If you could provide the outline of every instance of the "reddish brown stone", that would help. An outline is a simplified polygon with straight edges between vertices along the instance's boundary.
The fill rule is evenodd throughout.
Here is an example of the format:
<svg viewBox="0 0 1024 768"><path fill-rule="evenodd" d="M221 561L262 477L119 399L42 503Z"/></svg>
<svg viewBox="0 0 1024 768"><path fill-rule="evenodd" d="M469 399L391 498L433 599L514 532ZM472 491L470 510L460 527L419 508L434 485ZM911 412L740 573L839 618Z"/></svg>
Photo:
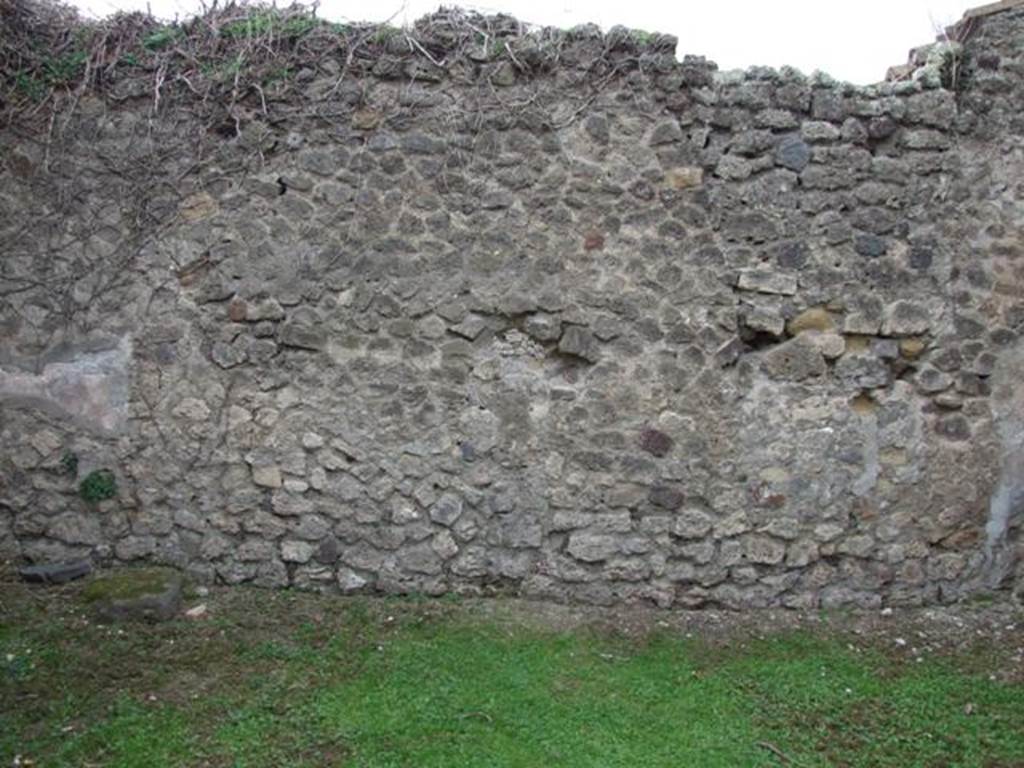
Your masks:
<svg viewBox="0 0 1024 768"><path fill-rule="evenodd" d="M655 486L650 490L649 497L650 504L664 509L673 510L680 508L683 504L685 500L685 494L677 488L666 486Z"/></svg>
<svg viewBox="0 0 1024 768"><path fill-rule="evenodd" d="M244 322L247 316L247 303L242 298L233 298L228 306L228 315L231 321L236 322Z"/></svg>
<svg viewBox="0 0 1024 768"><path fill-rule="evenodd" d="M651 428L646 428L640 434L639 441L639 445L641 449L657 457L663 457L669 453L673 446L673 441L671 437L665 433L659 430Z"/></svg>
<svg viewBox="0 0 1024 768"><path fill-rule="evenodd" d="M979 538L979 531L975 529L967 529L958 531L943 539L941 543L943 547L954 550L967 550L976 545Z"/></svg>
<svg viewBox="0 0 1024 768"><path fill-rule="evenodd" d="M605 242L604 236L599 232L591 232L585 234L584 247L586 251L598 250L603 249Z"/></svg>

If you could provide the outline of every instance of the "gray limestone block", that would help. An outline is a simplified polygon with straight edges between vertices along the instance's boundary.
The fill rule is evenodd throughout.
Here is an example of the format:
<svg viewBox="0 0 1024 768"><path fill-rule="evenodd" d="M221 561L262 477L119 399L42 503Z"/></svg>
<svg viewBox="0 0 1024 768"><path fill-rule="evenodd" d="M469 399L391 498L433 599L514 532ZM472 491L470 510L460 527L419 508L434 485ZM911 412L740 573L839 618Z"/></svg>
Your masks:
<svg viewBox="0 0 1024 768"><path fill-rule="evenodd" d="M751 291L769 294L788 295L796 294L798 285L796 276L763 269L745 269L740 272L736 285L739 290Z"/></svg>
<svg viewBox="0 0 1024 768"><path fill-rule="evenodd" d="M495 539L501 546L512 549L536 548L542 545L544 532L542 525L535 515L515 514L498 519Z"/></svg>
<svg viewBox="0 0 1024 768"><path fill-rule="evenodd" d="M589 362L594 363L598 361L600 357L599 344L591 331L581 326L572 325L565 327L557 349L561 352L579 357Z"/></svg>
<svg viewBox="0 0 1024 768"><path fill-rule="evenodd" d="M799 124L797 117L789 110L773 108L761 111L754 116L754 120L756 125L775 130L780 130L796 128Z"/></svg>
<svg viewBox="0 0 1024 768"><path fill-rule="evenodd" d="M528 313L535 312L539 306L535 295L527 293L513 291L504 294L497 302L497 309L500 314L508 316L522 315Z"/></svg>
<svg viewBox="0 0 1024 768"><path fill-rule="evenodd" d="M888 365L882 360L874 356L866 355L844 355L837 363L835 367L835 375L844 385L848 389L869 389L887 386L892 377L892 373Z"/></svg>
<svg viewBox="0 0 1024 768"><path fill-rule="evenodd" d="M619 553L619 537L607 534L598 534L583 531L570 534L567 551L572 557L584 562L599 562L607 559Z"/></svg>
<svg viewBox="0 0 1024 768"><path fill-rule="evenodd" d="M254 574L253 581L254 585L265 588L282 588L288 586L290 580L287 568L284 563L278 560L269 560L258 565Z"/></svg>
<svg viewBox="0 0 1024 768"><path fill-rule="evenodd" d="M812 98L811 114L814 118L820 120L840 123L847 117L849 105L846 99L841 96L839 92L831 89L824 89L816 91Z"/></svg>
<svg viewBox="0 0 1024 768"><path fill-rule="evenodd" d="M882 330L883 335L896 336L913 336L926 333L930 330L932 322L930 313L926 307L910 301L898 301L886 307Z"/></svg>
<svg viewBox="0 0 1024 768"><path fill-rule="evenodd" d="M538 341L553 341L559 338L562 332L560 319L556 316L545 313L532 313L526 319L524 325L524 329L527 334Z"/></svg>
<svg viewBox="0 0 1024 768"><path fill-rule="evenodd" d="M877 297L867 294L858 294L847 301L847 310L843 322L843 332L851 334L873 335L879 333L884 317L884 308L881 300Z"/></svg>
<svg viewBox="0 0 1024 768"><path fill-rule="evenodd" d="M738 317L741 327L755 333L766 333L773 336L782 337L785 327L785 321L781 314L776 311L769 310L758 307L748 307L743 309Z"/></svg>
<svg viewBox="0 0 1024 768"><path fill-rule="evenodd" d="M825 373L827 366L818 346L808 339L805 333L790 340L771 348L764 356L762 368L770 377L786 381L802 381L806 379L821 376Z"/></svg>
<svg viewBox="0 0 1024 768"><path fill-rule="evenodd" d="M746 179L750 177L753 171L752 165L750 161L744 158L732 154L728 154L721 157L715 168L715 175L723 179L736 181Z"/></svg>
<svg viewBox="0 0 1024 768"><path fill-rule="evenodd" d="M683 539L699 539L709 534L712 528L712 519L706 512L695 508L685 508L678 513L673 524L672 533L676 536Z"/></svg>
<svg viewBox="0 0 1024 768"><path fill-rule="evenodd" d="M938 131L925 129L906 131L901 138L901 145L908 149L919 150L938 150L947 149L950 145L950 139L943 133Z"/></svg>
<svg viewBox="0 0 1024 768"><path fill-rule="evenodd" d="M802 124L801 129L801 137L808 142L829 142L834 141L840 138L841 133L840 129L828 122L822 121L807 121Z"/></svg>
<svg viewBox="0 0 1024 768"><path fill-rule="evenodd" d="M429 517L435 522L446 527L452 527L463 513L463 500L458 496L452 493L443 493L429 510Z"/></svg>
<svg viewBox="0 0 1024 768"><path fill-rule="evenodd" d="M952 387L954 382L953 378L950 374L942 372L937 369L930 366L924 366L917 373L915 377L916 383L920 391L926 394L934 394L942 392Z"/></svg>
<svg viewBox="0 0 1024 768"><path fill-rule="evenodd" d="M343 567L338 570L336 578L337 583L340 590L343 594L349 594L357 592L365 587L369 580L350 568Z"/></svg>
<svg viewBox="0 0 1024 768"><path fill-rule="evenodd" d="M279 341L282 345L290 347L315 351L323 350L326 346L326 335L322 328L297 324L285 324L279 332Z"/></svg>
<svg viewBox="0 0 1024 768"><path fill-rule="evenodd" d="M414 154L420 154L427 155L443 153L446 149L446 142L423 133L417 132L406 135L402 138L401 143L402 148L407 152Z"/></svg>
<svg viewBox="0 0 1024 768"><path fill-rule="evenodd" d="M414 574L433 575L441 574L443 567L443 559L437 552L431 542L424 542L413 546L402 549L398 555L398 563L403 570Z"/></svg>
<svg viewBox="0 0 1024 768"><path fill-rule="evenodd" d="M69 511L59 515L50 521L47 530L47 535L69 544L79 544L93 546L101 544L104 538L100 521L95 514L89 514Z"/></svg>
<svg viewBox="0 0 1024 768"><path fill-rule="evenodd" d="M316 550L315 544L305 541L286 540L281 543L281 557L284 562L299 563L307 563L312 558Z"/></svg>
<svg viewBox="0 0 1024 768"><path fill-rule="evenodd" d="M682 131L678 122L674 120L667 120L657 124L653 129L650 136L649 143L653 146L669 144L682 141L683 137Z"/></svg>
<svg viewBox="0 0 1024 768"><path fill-rule="evenodd" d="M841 130L841 136L844 141L859 145L865 143L868 137L867 131L862 121L854 117L849 117L843 124Z"/></svg>
<svg viewBox="0 0 1024 768"><path fill-rule="evenodd" d="M142 559L152 554L156 546L156 541L153 536L145 535L129 535L118 540L114 547L114 553L117 559L124 561L137 560Z"/></svg>
<svg viewBox="0 0 1024 768"><path fill-rule="evenodd" d="M216 342L211 349L211 358L216 364L222 368L228 369L236 367L246 362L248 358L246 350L241 346L237 344L229 344L222 342Z"/></svg>

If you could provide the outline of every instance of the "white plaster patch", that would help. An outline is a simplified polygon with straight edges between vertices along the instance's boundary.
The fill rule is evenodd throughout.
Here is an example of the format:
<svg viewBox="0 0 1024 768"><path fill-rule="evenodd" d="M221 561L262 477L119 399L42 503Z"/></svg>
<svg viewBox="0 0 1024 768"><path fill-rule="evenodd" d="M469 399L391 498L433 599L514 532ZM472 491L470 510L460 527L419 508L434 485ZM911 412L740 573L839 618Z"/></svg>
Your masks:
<svg viewBox="0 0 1024 768"><path fill-rule="evenodd" d="M0 401L16 406L35 407L72 418L84 427L106 433L117 433L123 429L128 417L129 379L129 363L133 354L130 337L124 336L114 348L98 351L85 351L72 354L69 359L47 363L38 374L11 368L0 368Z"/></svg>
<svg viewBox="0 0 1024 768"><path fill-rule="evenodd" d="M1024 391L1019 384L1024 378L1024 345L1019 345L1001 356L992 376L992 391L991 405L995 427L1001 443L1002 464L999 482L991 498L987 523L985 552L989 567L990 583L997 584L1012 565L1003 546L1011 518L1024 509Z"/></svg>

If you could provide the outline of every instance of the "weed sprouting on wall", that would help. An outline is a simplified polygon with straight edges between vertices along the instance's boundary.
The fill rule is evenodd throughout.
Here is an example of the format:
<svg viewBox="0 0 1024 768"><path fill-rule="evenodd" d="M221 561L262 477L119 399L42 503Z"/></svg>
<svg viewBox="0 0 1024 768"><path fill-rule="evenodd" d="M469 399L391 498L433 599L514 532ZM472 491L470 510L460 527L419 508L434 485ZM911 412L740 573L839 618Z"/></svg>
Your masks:
<svg viewBox="0 0 1024 768"><path fill-rule="evenodd" d="M83 21L71 11L56 4L16 1L0 8L6 32L0 43L0 91L4 96L3 110L10 120L38 103L60 102L71 93L106 92L115 82L136 76L152 80L153 73L166 72L171 76L155 89L201 91L208 96L220 81L230 81L229 86L260 84L265 69L281 68L273 62L307 36L317 38L310 50L326 50L337 44L340 27L320 21L310 9L299 7L280 9L258 6L231 6L183 23L166 24L140 13L122 13L100 22ZM220 67L218 63L245 58L245 70ZM240 72L243 76L240 83L234 79Z"/></svg>
<svg viewBox="0 0 1024 768"><path fill-rule="evenodd" d="M63 453L61 459L61 466L66 473L73 477L77 477L79 462L79 458L77 454L70 450Z"/></svg>
<svg viewBox="0 0 1024 768"><path fill-rule="evenodd" d="M116 479L112 471L108 469L99 469L88 474L80 483L79 492L82 499L89 503L96 503L113 498L117 493Z"/></svg>
<svg viewBox="0 0 1024 768"><path fill-rule="evenodd" d="M312 98L291 74L307 69L331 74L337 82L373 71L379 75L398 59L415 59L424 65L412 67L412 79L430 79L450 61L466 57L474 62L503 60L520 72L536 72L557 66L564 41L591 34L590 27L578 30L532 29L506 16L487 17L454 9L440 11L405 29L386 24L337 24L318 18L314 8L296 4L285 8L245 3L210 9L193 19L170 24L141 13L120 13L99 22L80 19L72 9L47 1L9 0L0 6L0 122L48 124L46 114L72 107L84 93L130 93L150 97L155 112L178 95L208 106L223 104L229 113L239 102L250 102L266 114L281 100ZM674 54L676 39L670 36L625 30L594 50L594 63L599 65L608 46L637 53ZM409 68L400 66L394 72L401 77L411 74Z"/></svg>

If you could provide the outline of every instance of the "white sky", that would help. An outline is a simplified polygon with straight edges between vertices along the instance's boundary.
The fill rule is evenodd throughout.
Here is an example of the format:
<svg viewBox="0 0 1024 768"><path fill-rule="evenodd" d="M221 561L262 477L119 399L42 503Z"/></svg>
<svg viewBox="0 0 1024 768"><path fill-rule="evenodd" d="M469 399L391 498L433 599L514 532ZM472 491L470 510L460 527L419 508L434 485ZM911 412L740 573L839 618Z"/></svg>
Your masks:
<svg viewBox="0 0 1024 768"><path fill-rule="evenodd" d="M617 24L676 35L680 39L679 56L690 53L707 56L725 70L753 65L792 65L808 73L819 68L840 79L866 85L883 79L888 66L905 63L909 49L933 41L937 33L960 18L967 8L985 4L986 0L774 0L591 0L483 0L487 4L443 2L489 13L506 12L525 22L562 27L593 21L606 29ZM383 21L390 18L394 24L409 22L438 8L439 0L321 0L319 16L334 21ZM199 10L201 0L71 0L88 15L103 16L118 10L147 10L162 18L185 17Z"/></svg>

